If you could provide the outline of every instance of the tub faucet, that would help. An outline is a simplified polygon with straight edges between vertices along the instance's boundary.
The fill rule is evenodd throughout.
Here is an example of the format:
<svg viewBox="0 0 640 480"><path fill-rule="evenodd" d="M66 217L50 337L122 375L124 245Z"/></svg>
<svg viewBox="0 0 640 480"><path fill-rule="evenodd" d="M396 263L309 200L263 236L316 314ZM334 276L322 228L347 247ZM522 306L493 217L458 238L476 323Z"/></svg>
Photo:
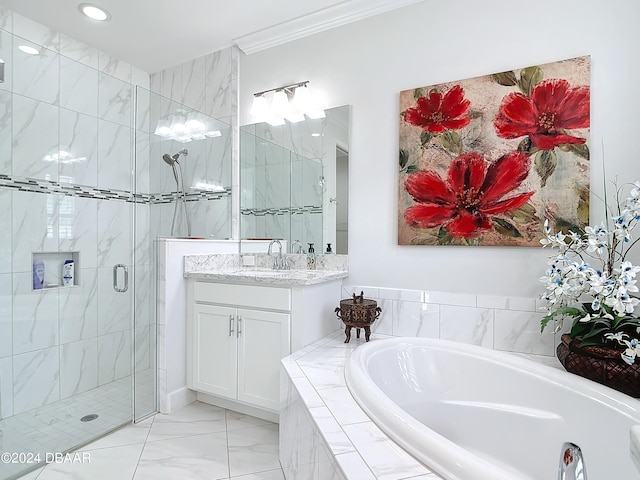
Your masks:
<svg viewBox="0 0 640 480"><path fill-rule="evenodd" d="M570 442L565 442L562 447L561 452L558 471L558 480L587 480L587 474L584 459L580 447Z"/></svg>
<svg viewBox="0 0 640 480"><path fill-rule="evenodd" d="M277 245L279 249L278 255L273 257L272 269L277 270L288 270L289 266L286 257L283 257L282 252L282 246L281 242L277 239L273 239L270 243L268 249L268 255L272 257L272 249L273 245Z"/></svg>

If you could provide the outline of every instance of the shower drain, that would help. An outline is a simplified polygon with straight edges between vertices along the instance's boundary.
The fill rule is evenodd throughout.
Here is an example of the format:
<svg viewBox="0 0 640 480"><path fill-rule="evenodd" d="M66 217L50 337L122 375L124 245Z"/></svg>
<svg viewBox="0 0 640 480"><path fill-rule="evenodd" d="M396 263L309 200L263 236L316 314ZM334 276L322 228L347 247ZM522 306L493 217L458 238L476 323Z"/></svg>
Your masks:
<svg viewBox="0 0 640 480"><path fill-rule="evenodd" d="M82 417L81 420L83 422L87 422L92 421L98 418L98 415L96 414L90 414Z"/></svg>

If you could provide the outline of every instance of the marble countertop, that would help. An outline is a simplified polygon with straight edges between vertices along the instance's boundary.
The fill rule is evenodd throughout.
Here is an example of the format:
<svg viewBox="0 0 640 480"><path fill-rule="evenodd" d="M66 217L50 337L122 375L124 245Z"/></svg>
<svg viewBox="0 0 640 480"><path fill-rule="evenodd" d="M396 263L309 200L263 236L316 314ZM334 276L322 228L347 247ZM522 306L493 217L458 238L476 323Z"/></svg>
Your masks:
<svg viewBox="0 0 640 480"><path fill-rule="evenodd" d="M317 255L317 264L319 268L312 270L306 269L306 255L282 255L290 266L289 270L276 270L271 267L273 260L272 255L259 254L220 254L184 255L184 277L189 278L228 283L254 284L283 286L312 285L342 279L348 277L348 260L346 255ZM251 266L246 265L250 260Z"/></svg>
<svg viewBox="0 0 640 480"><path fill-rule="evenodd" d="M268 285L312 285L345 278L349 275L347 271L319 270L283 270L240 268L239 269L210 271L184 271L184 277L189 278L229 283L246 283Z"/></svg>

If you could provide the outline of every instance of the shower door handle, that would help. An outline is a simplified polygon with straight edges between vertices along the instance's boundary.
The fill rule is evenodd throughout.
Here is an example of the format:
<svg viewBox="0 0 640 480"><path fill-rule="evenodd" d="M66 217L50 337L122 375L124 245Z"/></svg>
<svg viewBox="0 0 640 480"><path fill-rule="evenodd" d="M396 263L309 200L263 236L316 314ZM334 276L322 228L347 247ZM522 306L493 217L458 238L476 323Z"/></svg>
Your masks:
<svg viewBox="0 0 640 480"><path fill-rule="evenodd" d="M128 267L123 264L116 264L113 268L113 287L116 292L123 293L128 291L129 284L128 273ZM124 273L124 288L119 287L118 278L118 269L122 269Z"/></svg>

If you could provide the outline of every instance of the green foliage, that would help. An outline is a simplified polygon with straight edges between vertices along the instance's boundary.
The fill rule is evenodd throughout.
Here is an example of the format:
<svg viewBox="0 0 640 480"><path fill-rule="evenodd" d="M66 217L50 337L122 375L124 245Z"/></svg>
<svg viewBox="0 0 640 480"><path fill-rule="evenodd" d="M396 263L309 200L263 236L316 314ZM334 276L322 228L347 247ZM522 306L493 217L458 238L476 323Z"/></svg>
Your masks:
<svg viewBox="0 0 640 480"><path fill-rule="evenodd" d="M419 170L418 166L414 164L409 164L409 154L405 149L400 149L399 154L399 159L400 171L409 174L413 173Z"/></svg>
<svg viewBox="0 0 640 480"><path fill-rule="evenodd" d="M507 71L505 72L497 73L491 75L492 80L497 83L504 86L513 86L517 84L517 79L515 73L512 71Z"/></svg>
<svg viewBox="0 0 640 480"><path fill-rule="evenodd" d="M542 318L541 323L541 334L549 322L553 320L557 317L563 318L564 317L575 317L579 316L583 314L582 310L574 307L564 307L559 309L553 314L548 315Z"/></svg>
<svg viewBox="0 0 640 480"><path fill-rule="evenodd" d="M433 134L430 132L426 131L422 131L420 137L421 146L423 147L433 138Z"/></svg>
<svg viewBox="0 0 640 480"><path fill-rule="evenodd" d="M569 334L573 338L580 341L580 346L603 345L608 342L604 335L609 333L613 334L624 333L632 337L637 336L636 329L640 327L640 319L629 315L620 316L615 314L611 307L604 305L602 308L606 314L602 316L591 308L591 304L587 303L583 303L582 308L572 307L563 307L541 319L541 333L550 321L567 317L574 319ZM588 321L583 320L588 316Z"/></svg>
<svg viewBox="0 0 640 480"><path fill-rule="evenodd" d="M399 164L402 171L407 165L409 159L409 155L407 151L403 149L400 149L399 154Z"/></svg>
<svg viewBox="0 0 640 480"><path fill-rule="evenodd" d="M558 162L556 154L553 150L540 150L535 155L534 168L536 172L540 177L541 189L545 186L547 180L555 170Z"/></svg>
<svg viewBox="0 0 640 480"><path fill-rule="evenodd" d="M519 238L523 236L521 234L514 225L507 221L498 217L492 217L492 221L494 229L499 233L503 235L508 236L515 238Z"/></svg>
<svg viewBox="0 0 640 480"><path fill-rule="evenodd" d="M531 203L527 203L523 205L523 206L516 210L504 213L508 216L515 222L521 225L528 224L532 222L539 223L539 218L537 217L535 208Z"/></svg>
<svg viewBox="0 0 640 480"><path fill-rule="evenodd" d="M462 140L458 132L452 130L448 130L443 133L441 139L443 147L447 150L453 153L458 155L462 153L463 147Z"/></svg>
<svg viewBox="0 0 640 480"><path fill-rule="evenodd" d="M578 220L585 224L589 223L589 188L588 186L578 190L578 208L577 212L578 216Z"/></svg>
<svg viewBox="0 0 640 480"><path fill-rule="evenodd" d="M523 68L520 73L520 80L518 81L518 85L523 94L529 97L535 85L539 83L543 78L543 72L541 68L537 66Z"/></svg>

